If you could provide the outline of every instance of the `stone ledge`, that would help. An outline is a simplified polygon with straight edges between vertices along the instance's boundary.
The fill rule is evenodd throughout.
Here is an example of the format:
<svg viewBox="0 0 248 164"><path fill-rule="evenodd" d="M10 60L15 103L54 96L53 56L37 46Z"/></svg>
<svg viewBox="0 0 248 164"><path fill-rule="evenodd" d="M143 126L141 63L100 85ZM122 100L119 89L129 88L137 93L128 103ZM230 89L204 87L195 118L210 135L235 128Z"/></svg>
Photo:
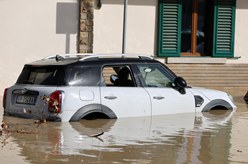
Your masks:
<svg viewBox="0 0 248 164"><path fill-rule="evenodd" d="M226 58L219 58L203 57L168 57L167 59L167 63L170 64L224 64L228 61L227 60Z"/></svg>

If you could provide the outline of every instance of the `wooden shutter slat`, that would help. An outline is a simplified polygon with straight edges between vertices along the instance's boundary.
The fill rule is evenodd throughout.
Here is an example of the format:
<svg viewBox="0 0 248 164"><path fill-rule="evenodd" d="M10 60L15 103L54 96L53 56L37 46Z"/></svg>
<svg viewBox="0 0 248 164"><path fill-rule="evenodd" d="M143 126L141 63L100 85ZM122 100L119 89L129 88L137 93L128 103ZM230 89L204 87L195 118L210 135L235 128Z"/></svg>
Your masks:
<svg viewBox="0 0 248 164"><path fill-rule="evenodd" d="M180 0L160 0L159 3L160 10L159 17L160 15L159 24L159 31L158 52L158 56L163 57L175 56L179 56L180 54L180 35L181 29L180 30L181 23L180 25L181 13L181 6Z"/></svg>
<svg viewBox="0 0 248 164"><path fill-rule="evenodd" d="M236 0L216 0L215 3L215 16L214 33L214 37L213 48L214 46L213 55L215 57L233 57L234 43L234 32L235 12Z"/></svg>

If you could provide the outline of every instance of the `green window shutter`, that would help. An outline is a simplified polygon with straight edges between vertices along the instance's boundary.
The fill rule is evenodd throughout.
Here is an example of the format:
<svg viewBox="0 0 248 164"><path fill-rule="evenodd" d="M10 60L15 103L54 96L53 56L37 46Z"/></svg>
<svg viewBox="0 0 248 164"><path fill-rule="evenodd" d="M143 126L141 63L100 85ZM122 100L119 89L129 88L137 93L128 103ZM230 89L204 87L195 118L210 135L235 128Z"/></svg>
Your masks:
<svg viewBox="0 0 248 164"><path fill-rule="evenodd" d="M181 0L159 0L159 17L158 38L158 56L161 57L173 57L180 56L181 44L181 12L182 14Z"/></svg>
<svg viewBox="0 0 248 164"><path fill-rule="evenodd" d="M236 0L217 0L215 1L214 14L214 19L213 48L213 57L221 57L232 58L234 55L234 43L235 23L235 18L236 4Z"/></svg>

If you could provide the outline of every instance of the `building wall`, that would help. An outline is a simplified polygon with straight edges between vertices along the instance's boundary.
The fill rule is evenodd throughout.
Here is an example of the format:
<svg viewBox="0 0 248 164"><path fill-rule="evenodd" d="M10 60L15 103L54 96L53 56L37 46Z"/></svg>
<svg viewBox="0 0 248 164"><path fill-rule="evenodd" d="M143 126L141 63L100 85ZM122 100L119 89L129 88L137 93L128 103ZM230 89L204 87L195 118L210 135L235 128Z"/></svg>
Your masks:
<svg viewBox="0 0 248 164"><path fill-rule="evenodd" d="M154 1L146 0L130 0L128 5L127 22L127 28L126 53L141 53L149 55L156 55L157 43L157 20L158 0L152 0ZM104 0L101 9L94 11L94 37L93 52L98 53L117 53L122 53L122 39L123 17L123 0ZM247 26L248 24L247 20L248 10L248 0L237 0L236 17L235 48L234 52L235 59L228 59L226 63L248 63L248 46L246 45L248 36Z"/></svg>
<svg viewBox="0 0 248 164"><path fill-rule="evenodd" d="M247 28L248 24L247 18L248 12L248 1L246 0L237 0L236 9L236 18L235 37L235 57L241 57L240 59L236 60L230 60L229 63L248 63L248 48L247 44L248 32Z"/></svg>
<svg viewBox="0 0 248 164"><path fill-rule="evenodd" d="M0 95L2 95L3 89L13 84L21 71L24 64L35 60L43 58L52 54L65 53L65 52L76 53L77 49L78 13L78 7L77 0L0 0L0 18L1 22L0 31L0 77L1 81L0 86Z"/></svg>
<svg viewBox="0 0 248 164"><path fill-rule="evenodd" d="M0 18L1 22L0 31L0 77L1 81L0 86L0 96L4 88L13 84L16 80L24 64L44 57L51 54L66 53L77 53L78 16L79 0L0 0ZM150 55L156 55L157 35L157 12L158 0L129 0L127 16L127 28L126 53L140 53ZM122 53L122 47L123 13L123 0L103 0L101 10L94 9L93 53ZM248 63L248 48L246 38L248 38L247 26L248 4L248 0L237 0L236 21L235 48L235 57L242 57L238 59L229 59L227 63Z"/></svg>
<svg viewBox="0 0 248 164"><path fill-rule="evenodd" d="M129 2L127 15L126 48L126 53L141 53L151 55L155 54L156 38L156 20L157 0L130 0ZM123 19L123 0L104 0L101 9L94 11L94 37L93 52L98 53L122 53L122 41Z"/></svg>

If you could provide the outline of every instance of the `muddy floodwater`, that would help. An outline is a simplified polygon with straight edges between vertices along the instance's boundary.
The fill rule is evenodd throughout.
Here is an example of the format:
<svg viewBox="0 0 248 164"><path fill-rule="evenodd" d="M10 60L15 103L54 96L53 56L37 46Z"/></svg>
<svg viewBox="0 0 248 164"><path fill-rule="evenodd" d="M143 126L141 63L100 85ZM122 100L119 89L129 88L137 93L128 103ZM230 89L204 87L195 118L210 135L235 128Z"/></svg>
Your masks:
<svg viewBox="0 0 248 164"><path fill-rule="evenodd" d="M25 163L52 163L90 163L103 164L115 163L148 164L152 163L156 164L175 163L211 163L215 164L238 163L248 163L248 108L243 98L247 90L243 88L231 88L233 89L220 88L232 94L235 102L238 107L235 112L217 110L209 113L196 113L149 117L133 118L110 120L83 120L79 122L71 123L56 123L52 122L42 123L34 123L34 120L5 117L0 116L0 121L3 120L8 126L6 131L0 133L0 164ZM1 108L0 113L4 110Z"/></svg>

